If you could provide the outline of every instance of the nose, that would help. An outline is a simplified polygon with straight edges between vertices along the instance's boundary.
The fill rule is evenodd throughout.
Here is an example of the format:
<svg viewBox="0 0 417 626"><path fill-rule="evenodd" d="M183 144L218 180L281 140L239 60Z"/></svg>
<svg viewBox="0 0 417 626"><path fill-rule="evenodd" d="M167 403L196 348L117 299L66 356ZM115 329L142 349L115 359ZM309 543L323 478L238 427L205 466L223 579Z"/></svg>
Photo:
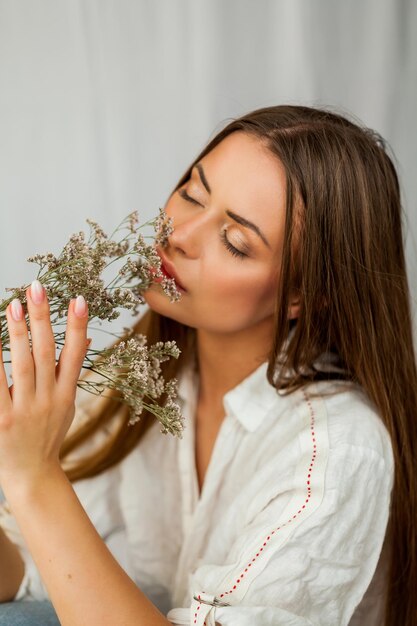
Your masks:
<svg viewBox="0 0 417 626"><path fill-rule="evenodd" d="M173 231L168 238L169 245L185 256L192 258L197 258L201 253L201 246L207 239L207 216L202 213L196 213L192 216L182 216L178 215L172 216Z"/></svg>

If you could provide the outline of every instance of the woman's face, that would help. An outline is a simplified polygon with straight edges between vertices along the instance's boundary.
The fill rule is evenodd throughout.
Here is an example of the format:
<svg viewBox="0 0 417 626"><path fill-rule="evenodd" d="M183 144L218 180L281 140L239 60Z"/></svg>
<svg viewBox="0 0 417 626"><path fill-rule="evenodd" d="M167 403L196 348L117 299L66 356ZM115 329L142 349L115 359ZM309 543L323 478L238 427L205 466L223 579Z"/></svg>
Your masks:
<svg viewBox="0 0 417 626"><path fill-rule="evenodd" d="M152 310L195 328L217 333L234 333L252 328L272 320L277 289L285 222L285 173L280 161L268 151L257 138L238 131L228 136L194 167L190 179L169 198L165 208L167 215L172 218L174 230L160 254L172 264L179 281L186 289L179 301L171 303L158 284L152 284L143 296Z"/></svg>

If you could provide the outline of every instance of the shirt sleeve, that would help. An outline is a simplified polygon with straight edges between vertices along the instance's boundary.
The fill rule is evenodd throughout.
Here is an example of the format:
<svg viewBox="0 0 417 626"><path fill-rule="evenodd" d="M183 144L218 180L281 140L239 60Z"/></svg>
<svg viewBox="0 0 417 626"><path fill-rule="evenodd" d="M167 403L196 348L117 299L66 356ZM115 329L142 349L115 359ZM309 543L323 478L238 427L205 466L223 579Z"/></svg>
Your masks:
<svg viewBox="0 0 417 626"><path fill-rule="evenodd" d="M290 507L281 505L282 495L278 486L276 495L267 504L238 535L229 549L224 563L206 563L198 567L189 577L189 594L191 606L172 609L166 616L174 625L187 624L199 626L293 626L318 625L322 626L347 625L371 581L376 569L384 541L388 521L394 474L392 454L385 458L373 449L346 443L329 452L328 463L324 476L323 498L308 515L296 517L302 506L302 484L294 484L294 493L299 492L300 500L290 498Z"/></svg>

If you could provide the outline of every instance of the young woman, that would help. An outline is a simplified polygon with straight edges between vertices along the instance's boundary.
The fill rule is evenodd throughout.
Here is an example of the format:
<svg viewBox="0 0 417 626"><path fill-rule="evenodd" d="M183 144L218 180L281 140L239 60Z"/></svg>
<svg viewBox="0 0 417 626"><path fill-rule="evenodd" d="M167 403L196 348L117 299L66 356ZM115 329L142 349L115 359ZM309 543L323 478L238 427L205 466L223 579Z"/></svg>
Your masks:
<svg viewBox="0 0 417 626"><path fill-rule="evenodd" d="M145 293L149 309L134 328L152 341L175 339L182 351L179 360L166 363L165 375L179 377L181 402L186 423L183 439L162 436L153 417L146 413L138 424L127 429L127 412L114 399L102 401L93 415L63 441L74 416L76 384L85 352L88 312L82 297L71 303L65 345L57 371L47 301L38 284L27 290L33 349L29 350L26 325L17 301L8 310L14 385L9 389L0 367L0 481L13 517L4 518L10 534L0 539L0 599L50 598L61 624L160 626L172 624L239 626L363 625L413 626L417 618L416 484L417 466L417 377L402 236L402 217L398 178L380 136L329 111L297 106L277 106L257 110L229 123L206 147L183 176L165 206L175 228L165 248L159 250L165 267L183 292L180 301L171 303L156 283ZM17 532L11 521L15 519L24 539L19 551Z"/></svg>

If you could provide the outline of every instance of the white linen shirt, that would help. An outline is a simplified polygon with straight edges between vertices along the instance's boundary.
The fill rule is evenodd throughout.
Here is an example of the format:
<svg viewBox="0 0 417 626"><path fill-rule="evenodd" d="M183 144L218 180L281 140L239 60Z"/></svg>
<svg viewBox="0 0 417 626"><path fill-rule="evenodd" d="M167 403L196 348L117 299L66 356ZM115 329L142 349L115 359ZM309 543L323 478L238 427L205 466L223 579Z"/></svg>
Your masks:
<svg viewBox="0 0 417 626"><path fill-rule="evenodd" d="M194 435L198 377L191 364L180 375L179 395L185 422L182 439L162 434L156 420L139 445L119 464L99 476L74 483L74 489L95 527L126 571L173 625L222 626L360 626L379 626L382 622L384 561L382 557L394 476L394 463L389 434L374 407L359 386L344 387L340 382L320 382L286 396L278 394L266 379L267 361L223 397L225 416L217 436L200 496L196 471ZM44 599L48 595L16 524L5 503L0 514L0 522L11 539L19 545L27 567L16 599ZM339 390L335 396L313 398L310 391Z"/></svg>

